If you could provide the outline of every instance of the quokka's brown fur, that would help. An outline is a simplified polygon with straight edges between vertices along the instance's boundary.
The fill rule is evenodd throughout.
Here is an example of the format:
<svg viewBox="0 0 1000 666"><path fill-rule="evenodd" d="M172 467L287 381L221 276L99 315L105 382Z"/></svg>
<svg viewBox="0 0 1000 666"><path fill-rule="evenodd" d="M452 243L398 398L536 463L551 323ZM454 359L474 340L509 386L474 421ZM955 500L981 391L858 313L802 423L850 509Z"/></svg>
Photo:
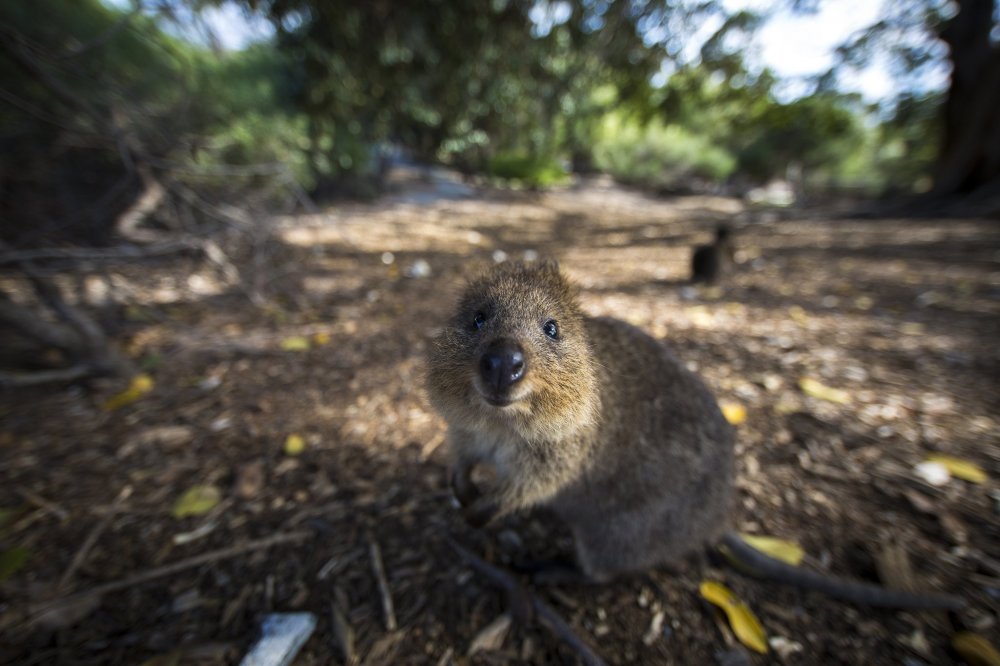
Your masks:
<svg viewBox="0 0 1000 666"><path fill-rule="evenodd" d="M549 505L571 528L582 573L594 582L668 563L718 540L745 565L776 582L814 590L859 605L917 609L928 608L960 609L965 600L946 594L909 593L793 567L756 551L728 528L734 469L733 432L704 383L657 341L631 325L614 319L588 317L581 311L574 291L553 262L530 266L508 262L468 285L452 319L437 339L430 354L428 381L431 400L449 423L449 447L453 464L453 488L471 523L480 525L509 512L537 505ZM469 475L480 462L495 467L496 485L481 494Z"/></svg>
<svg viewBox="0 0 1000 666"><path fill-rule="evenodd" d="M533 266L506 262L468 286L450 323L435 342L429 358L429 390L432 401L448 422L456 494L482 522L531 505L548 505L572 530L579 566L587 577L598 581L672 561L718 538L727 526L733 474L733 434L707 387L661 344L637 328L618 320L585 316L573 290L553 262ZM478 360L498 341L511 341L523 350L524 376L511 386L498 389L485 383ZM478 498L468 476L474 466L481 463L496 466L496 487ZM559 330L556 339L546 334L546 322L555 322Z"/></svg>

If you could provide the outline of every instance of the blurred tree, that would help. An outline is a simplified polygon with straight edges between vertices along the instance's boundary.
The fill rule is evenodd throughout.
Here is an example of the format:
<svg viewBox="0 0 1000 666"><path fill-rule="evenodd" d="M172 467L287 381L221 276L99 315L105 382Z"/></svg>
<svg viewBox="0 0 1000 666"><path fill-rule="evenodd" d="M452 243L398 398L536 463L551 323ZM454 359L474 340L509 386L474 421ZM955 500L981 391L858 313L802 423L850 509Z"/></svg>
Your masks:
<svg viewBox="0 0 1000 666"><path fill-rule="evenodd" d="M839 48L840 62L839 66L864 66L881 53L888 54L896 64L900 80L911 89L900 98L900 103L912 108L914 99L922 94L921 76L932 67L947 63L951 69L949 86L941 102L940 141L933 171L934 176L933 195L947 195L969 193L978 190L1000 191L1000 24L996 0L911 0L910 2L886 3L883 17ZM821 85L830 87L836 79L836 67Z"/></svg>
<svg viewBox="0 0 1000 666"><path fill-rule="evenodd" d="M608 83L616 87L616 103L641 102L650 95L650 78L664 58L680 52L683 23L720 8L713 3L515 0L404 2L379 1L358 3L347 0L243 0L244 6L267 14L278 29L278 45L301 66L297 102L311 121L312 162L318 172L334 175L355 170L371 158L371 145L389 138L414 148L422 157L452 159L473 169L482 169L500 152L522 153L533 159L566 150L582 167L589 159L587 147L603 108L594 102L593 89Z"/></svg>

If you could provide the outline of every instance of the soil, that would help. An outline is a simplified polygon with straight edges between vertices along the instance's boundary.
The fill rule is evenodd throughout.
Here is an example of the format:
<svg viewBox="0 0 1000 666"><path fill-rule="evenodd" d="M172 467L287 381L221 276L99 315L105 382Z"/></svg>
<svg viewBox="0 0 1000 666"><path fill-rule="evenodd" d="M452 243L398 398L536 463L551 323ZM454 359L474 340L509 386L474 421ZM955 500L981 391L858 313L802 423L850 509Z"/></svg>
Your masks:
<svg viewBox="0 0 1000 666"><path fill-rule="evenodd" d="M429 183L411 182L381 201L268 221L273 237L243 260L239 284L211 261L181 256L108 267L83 282L92 295L107 291L120 305L117 338L154 381L151 392L114 410L103 405L126 386L115 381L0 394L0 548L26 550L27 561L0 584L0 662L14 664L239 663L270 612L309 611L319 624L294 664L343 663L335 615L350 626L355 664L574 664L574 652L536 620L521 617L487 649L468 655L473 639L509 608L503 593L455 554L450 539L508 571L514 559L565 551L568 537L543 514L527 514L482 531L465 525L450 498L443 446L445 426L428 404L423 384L425 352L466 277L500 257L554 256L579 286L586 311L626 319L661 339L704 377L721 402L746 408L746 420L738 426L740 504L733 522L741 531L788 538L806 549L806 566L863 580L897 580L965 596L970 606L956 615L863 609L754 579L711 557L604 586L542 587L512 573L610 664L813 663L962 663L948 645L956 630L974 631L999 643L1000 581L1000 224L991 220L862 219L805 211L750 210L737 200L713 197L657 198L596 180L565 190L537 193L452 187L444 197ZM697 592L702 579L724 582L755 612L773 642L766 657L740 648L727 624ZM687 285L691 246L708 241L721 221L734 226L739 265L717 285ZM300 537L87 596L86 591L206 553L296 531ZM935 452L978 464L990 477L984 484L954 478L939 487L925 482L913 468ZM198 484L218 489L222 501L206 513L178 518L172 512L179 497ZM372 559L373 544L380 552L397 628L389 630ZM76 603L39 617L39 603L76 592ZM802 377L842 392L818 397L802 390ZM302 452L285 450L289 434L302 437ZM894 553L911 566L885 566Z"/></svg>

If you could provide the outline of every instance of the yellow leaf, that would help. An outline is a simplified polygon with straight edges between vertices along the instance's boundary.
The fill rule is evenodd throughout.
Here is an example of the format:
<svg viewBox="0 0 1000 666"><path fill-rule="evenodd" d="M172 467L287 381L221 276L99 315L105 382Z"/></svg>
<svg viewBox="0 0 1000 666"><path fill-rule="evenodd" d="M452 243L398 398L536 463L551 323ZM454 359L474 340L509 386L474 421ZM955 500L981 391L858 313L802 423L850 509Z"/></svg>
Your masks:
<svg viewBox="0 0 1000 666"><path fill-rule="evenodd" d="M313 343L319 346L324 346L330 343L331 337L330 333L326 332L318 332L313 335L312 339Z"/></svg>
<svg viewBox="0 0 1000 666"><path fill-rule="evenodd" d="M152 390L155 385L151 377L145 374L138 374L132 380L129 387L124 391L112 397L105 402L102 407L108 411L112 411L131 403L137 400Z"/></svg>
<svg viewBox="0 0 1000 666"><path fill-rule="evenodd" d="M703 306L693 306L686 309L686 313L692 324L697 327L702 328L711 328L714 324L714 316Z"/></svg>
<svg viewBox="0 0 1000 666"><path fill-rule="evenodd" d="M299 434L290 434L286 439L284 445L284 451L287 455L294 456L300 455L305 449L305 441Z"/></svg>
<svg viewBox="0 0 1000 666"><path fill-rule="evenodd" d="M740 404L732 402L723 402L720 406L722 412L727 421L734 426L742 424L746 419L747 413L745 407Z"/></svg>
<svg viewBox="0 0 1000 666"><path fill-rule="evenodd" d="M787 563L793 566L799 566L804 556L804 551L797 543L773 537L749 535L741 533L740 538L753 548L769 556Z"/></svg>
<svg viewBox="0 0 1000 666"><path fill-rule="evenodd" d="M971 666L1000 666L1000 655L990 642L980 635L970 632L959 632L952 636L951 643L954 650Z"/></svg>
<svg viewBox="0 0 1000 666"><path fill-rule="evenodd" d="M700 586L700 592L702 597L721 608L727 615L730 625L740 642L746 646L764 655L768 652L767 635L759 621L748 607L742 602L727 588L718 582L710 581L703 581Z"/></svg>
<svg viewBox="0 0 1000 666"><path fill-rule="evenodd" d="M202 515L214 508L221 501L221 492L217 487L210 485L197 485L188 489L176 502L172 510L172 514L175 518Z"/></svg>
<svg viewBox="0 0 1000 666"><path fill-rule="evenodd" d="M300 336L293 336L283 339L280 345L282 350L287 351L308 351L310 348L310 342L308 338Z"/></svg>
<svg viewBox="0 0 1000 666"><path fill-rule="evenodd" d="M788 309L788 316L798 324L806 324L809 320L809 316L803 308L799 306L793 306Z"/></svg>
<svg viewBox="0 0 1000 666"><path fill-rule="evenodd" d="M799 381L799 386L803 392L812 397L840 404L845 404L850 401L850 397L849 393L843 390L829 387L814 379L807 377L802 377Z"/></svg>
<svg viewBox="0 0 1000 666"><path fill-rule="evenodd" d="M986 482L988 478L983 469L974 463L958 458L941 454L931 454L926 457L927 461L939 464L946 468L952 476L974 483L981 484Z"/></svg>

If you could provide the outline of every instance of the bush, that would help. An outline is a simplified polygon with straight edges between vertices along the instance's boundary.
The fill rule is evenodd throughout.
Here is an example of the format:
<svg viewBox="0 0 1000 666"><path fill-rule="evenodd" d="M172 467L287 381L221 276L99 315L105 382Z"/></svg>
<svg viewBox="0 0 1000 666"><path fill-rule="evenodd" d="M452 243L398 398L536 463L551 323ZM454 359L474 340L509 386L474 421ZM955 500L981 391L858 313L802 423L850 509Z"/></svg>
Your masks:
<svg viewBox="0 0 1000 666"><path fill-rule="evenodd" d="M722 183L735 169L735 159L725 150L712 144L707 138L695 135L677 125L665 125L656 120L644 127L635 122L625 120L610 113L603 122L597 143L594 147L594 163L597 168L626 183L658 189L681 189L690 185L692 180L707 180Z"/></svg>
<svg viewBox="0 0 1000 666"><path fill-rule="evenodd" d="M525 185L533 187L546 187L562 183L568 180L568 174L561 164L553 157L539 157L518 153L503 153L493 157L489 164L489 171L491 175L500 178L519 182Z"/></svg>

